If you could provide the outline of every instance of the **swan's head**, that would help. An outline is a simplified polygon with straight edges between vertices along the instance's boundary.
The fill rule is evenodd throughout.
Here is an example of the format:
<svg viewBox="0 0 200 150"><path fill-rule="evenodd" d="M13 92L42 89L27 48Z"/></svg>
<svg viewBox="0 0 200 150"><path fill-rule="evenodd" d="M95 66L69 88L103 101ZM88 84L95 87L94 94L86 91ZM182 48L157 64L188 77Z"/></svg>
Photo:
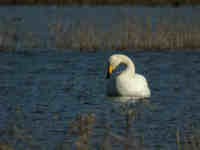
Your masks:
<svg viewBox="0 0 200 150"><path fill-rule="evenodd" d="M111 56L110 56L108 61L107 76L106 78L110 78L111 75L113 71L114 70L121 64L129 65L131 64L134 70L134 66L130 58L124 55L120 54L115 54Z"/></svg>

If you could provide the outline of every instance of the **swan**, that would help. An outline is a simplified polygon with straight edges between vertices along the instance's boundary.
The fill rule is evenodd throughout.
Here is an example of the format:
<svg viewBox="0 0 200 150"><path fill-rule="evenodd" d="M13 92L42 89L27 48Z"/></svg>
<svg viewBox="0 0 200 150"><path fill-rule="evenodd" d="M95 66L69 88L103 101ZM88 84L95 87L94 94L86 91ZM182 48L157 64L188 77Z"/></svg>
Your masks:
<svg viewBox="0 0 200 150"><path fill-rule="evenodd" d="M120 54L113 54L113 55L109 57L108 63L107 74L107 95L110 96L124 96L140 98L147 98L151 96L151 94L147 81L144 76L139 74L135 73L135 66L131 59L128 56ZM126 67L123 71L116 75L115 77L111 76L114 69L115 70L120 64L124 64Z"/></svg>

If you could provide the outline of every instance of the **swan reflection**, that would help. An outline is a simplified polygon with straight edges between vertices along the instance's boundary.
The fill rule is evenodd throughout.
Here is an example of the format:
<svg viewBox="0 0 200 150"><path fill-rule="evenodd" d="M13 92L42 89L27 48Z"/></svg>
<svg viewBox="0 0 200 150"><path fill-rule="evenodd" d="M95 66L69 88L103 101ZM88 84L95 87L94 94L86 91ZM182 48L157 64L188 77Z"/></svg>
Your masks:
<svg viewBox="0 0 200 150"><path fill-rule="evenodd" d="M111 101L113 108L113 110L120 113L120 114L127 115L127 113L129 113L133 111L136 111L136 109L140 109L142 105L145 106L149 106L150 104L148 99L143 99L136 97L107 97L107 99Z"/></svg>

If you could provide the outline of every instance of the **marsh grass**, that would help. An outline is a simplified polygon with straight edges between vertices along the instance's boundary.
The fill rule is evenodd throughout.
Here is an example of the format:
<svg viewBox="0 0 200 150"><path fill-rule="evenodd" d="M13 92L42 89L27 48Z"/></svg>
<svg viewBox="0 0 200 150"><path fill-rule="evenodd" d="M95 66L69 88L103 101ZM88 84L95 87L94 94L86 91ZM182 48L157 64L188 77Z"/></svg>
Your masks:
<svg viewBox="0 0 200 150"><path fill-rule="evenodd" d="M179 49L183 49L192 48L190 49L200 48L200 30L198 25L171 24L157 24L152 27L146 25L142 25L133 23L124 23L113 25L107 30L96 25L80 24L80 26L76 28L72 28L72 27L68 29L63 32L56 32L55 34L57 38L56 43L56 47L59 49L68 49L66 48L75 49L85 50L112 49L124 50L137 49Z"/></svg>
<svg viewBox="0 0 200 150"><path fill-rule="evenodd" d="M90 140L89 140L92 134L91 126L94 124L96 119L94 114L89 114L87 115L77 115L75 119L72 121L71 126L70 135L75 136L76 136L76 138L74 142L76 150L87 150L92 149L91 146Z"/></svg>
<svg viewBox="0 0 200 150"><path fill-rule="evenodd" d="M180 129L177 129L176 136L176 140L177 150L199 150L200 148L200 132L199 128L193 127L193 123L192 126L188 127L185 131L180 132Z"/></svg>
<svg viewBox="0 0 200 150"><path fill-rule="evenodd" d="M152 24L150 18L149 20L147 16L146 23L137 23L134 18L130 18L124 21L119 24L104 25L85 22L81 22L77 23L69 24L64 23L61 21L54 24L49 24L47 28L48 28L48 39L41 38L41 33L37 32L27 32L21 33L17 32L15 24L7 23L12 25L1 24L3 30L0 33L0 50L15 50L21 48L54 48L59 50L66 49L86 51L107 50L125 50L142 49L153 50L157 49L162 50L166 49L170 50L191 49L200 49L200 31L199 24L191 24L175 23L171 24L160 21L156 24Z"/></svg>
<svg viewBox="0 0 200 150"><path fill-rule="evenodd" d="M74 135L75 137L73 143L74 146L75 144L76 150L93 150L97 149L102 150L114 150L116 146L121 149L126 150L134 150L132 149L142 150L146 149L144 145L144 141L142 137L138 139L138 136L135 136L134 133L133 129L134 121L136 121L137 115L136 111L134 108L133 110L129 110L125 115L124 113L124 119L117 123L116 121L117 126L113 125L115 124L110 124L104 120L104 121L99 122L95 115L95 114L88 113L90 114L80 114L72 120L72 123L70 124L70 128L69 132L73 139ZM121 132L116 132L116 128L120 128ZM101 133L99 133L97 129L98 129L101 128ZM101 137L96 136L94 135L99 135L97 134L101 134Z"/></svg>
<svg viewBox="0 0 200 150"><path fill-rule="evenodd" d="M14 113L15 115L10 116L4 123L3 126L3 128L0 128L0 150L16 150L16 147L22 147L25 149L36 149L40 148L40 147L33 137L31 131L26 129L26 128L24 125L25 114L19 105L15 105L17 106L10 108L10 114Z"/></svg>
<svg viewBox="0 0 200 150"><path fill-rule="evenodd" d="M0 141L0 150L16 150L14 148L9 145L7 141Z"/></svg>
<svg viewBox="0 0 200 150"><path fill-rule="evenodd" d="M8 21L4 18L2 18L0 24L0 51L3 50L15 50L15 49L17 45L17 33L16 26L13 22L9 21Z"/></svg>
<svg viewBox="0 0 200 150"><path fill-rule="evenodd" d="M17 39L16 32L0 32L0 51L3 50L15 50L17 45Z"/></svg>
<svg viewBox="0 0 200 150"><path fill-rule="evenodd" d="M114 128L115 124L109 124L108 122L100 123L94 113L77 114L73 120L66 125L69 127L66 133L68 138L70 138L71 143L64 140L59 143L55 143L56 147L56 150L68 150L72 149L77 150L115 150L116 146L122 150L148 150L153 148L145 145L145 138L141 137L135 135L135 130L133 130L134 122L139 121L137 118L138 112L134 109L128 111L124 115L124 119L120 121L120 127L116 126L117 128L121 128L121 133L117 133ZM4 128L0 128L0 150L16 150L20 144L21 149L35 149L40 150L45 149L43 146L38 144L32 136L31 132L26 129L23 125L24 117L24 113L20 106L16 106L13 110L17 114L14 120L8 120ZM196 128L190 128L185 131L181 131L177 128L177 132L174 134L176 139L176 150L200 150L200 130ZM98 132L95 128L97 127L103 129L102 131L101 137L97 136ZM162 145L157 144L156 148L158 149L162 148ZM21 145L23 142L23 146Z"/></svg>

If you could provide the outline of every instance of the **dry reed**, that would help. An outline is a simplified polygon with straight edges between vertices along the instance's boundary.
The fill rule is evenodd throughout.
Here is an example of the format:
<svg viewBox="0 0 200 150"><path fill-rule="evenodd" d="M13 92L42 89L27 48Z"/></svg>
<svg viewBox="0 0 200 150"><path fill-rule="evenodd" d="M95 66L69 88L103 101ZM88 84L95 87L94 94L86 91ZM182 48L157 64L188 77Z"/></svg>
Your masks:
<svg viewBox="0 0 200 150"><path fill-rule="evenodd" d="M153 29L149 29L146 27L138 24L132 23L127 24L113 25L107 30L101 28L97 25L80 24L80 26L75 28L71 28L63 32L55 32L56 38L56 47L59 49L78 49L82 50L85 49L89 50L104 49L116 49L120 50L141 49L185 49L189 48L192 49L196 48L200 48L200 30L198 25L170 24L156 24Z"/></svg>
<svg viewBox="0 0 200 150"><path fill-rule="evenodd" d="M114 24L107 26L104 25L87 23L73 24L68 25L61 22L57 22L56 24L52 24L48 26L49 32L49 37L46 39L41 39L41 33L32 32L22 33L18 33L15 26L9 27L11 28L5 28L3 32L0 32L0 50L14 50L18 48L51 48L62 49L85 50L89 51L102 50L104 49L109 50L122 50L145 49L151 50L160 49L160 50L167 49L173 50L188 49L200 49L200 29L198 24L184 24L178 23L174 24L158 23L153 25L150 23L144 24L140 24L135 22L130 19L129 21L118 24Z"/></svg>
<svg viewBox="0 0 200 150"><path fill-rule="evenodd" d="M144 145L145 139L141 141L138 136L134 136L133 126L135 121L137 121L137 114L136 110L129 110L122 121L121 119L120 124L123 127L116 127L124 129L122 134L116 133L113 130L113 126L105 122L105 124L99 123L97 119L95 114L79 114L72 120L67 133L67 137L71 138L72 145L68 145L65 140L61 143L54 143L59 145L55 149L63 150L76 148L74 149L78 150L90 150L95 149L106 150L110 150L114 149L113 145L117 143L118 147L119 147L123 150L131 150L135 149L139 150L152 149L149 145L148 147ZM19 116L18 120L11 120L7 122L7 126L5 128L1 128L0 131L1 137L7 137L6 139L0 138L0 150L14 150L18 147L15 147L16 141L20 141L24 143L24 148L27 149L39 149L37 150L43 149L42 145L39 145L25 128L19 127L19 123L23 120L23 116L24 114L20 108L21 107L16 107L16 112ZM198 129L194 128L189 132L182 132L178 129L176 133L176 142L177 150L200 150L200 133ZM103 135L103 142L100 137L96 136L98 134L94 127L102 128L104 133ZM17 124L13 124L14 121Z"/></svg>

